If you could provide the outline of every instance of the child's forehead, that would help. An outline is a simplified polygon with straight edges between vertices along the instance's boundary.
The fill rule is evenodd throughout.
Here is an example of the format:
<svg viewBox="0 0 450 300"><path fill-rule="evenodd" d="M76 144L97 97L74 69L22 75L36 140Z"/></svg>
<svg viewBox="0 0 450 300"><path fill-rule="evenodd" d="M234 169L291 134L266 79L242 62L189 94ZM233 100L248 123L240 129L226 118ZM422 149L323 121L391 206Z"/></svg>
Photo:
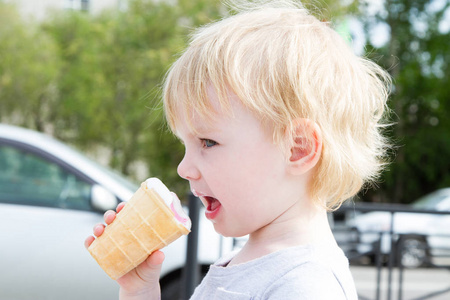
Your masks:
<svg viewBox="0 0 450 300"><path fill-rule="evenodd" d="M249 118L254 119L263 124L259 115L258 115L248 107L239 98L231 89L228 89L225 94L219 95L211 84L205 91L206 98L204 100L207 104L203 103L202 105L192 106L184 104L182 107L178 107L175 115L172 129L178 137L183 135L202 136L207 136L213 133L216 134L224 131L237 122L241 122Z"/></svg>
<svg viewBox="0 0 450 300"><path fill-rule="evenodd" d="M203 99L189 98L189 95L184 94L179 96L185 98L181 105L177 106L174 112L174 127L175 134L179 136L179 132L185 131L189 131L194 134L207 133L211 131L217 131L224 121L226 119L233 116L233 113L238 107L229 102L236 102L235 96L230 95L230 99L220 99L212 84L205 89L205 96Z"/></svg>
<svg viewBox="0 0 450 300"><path fill-rule="evenodd" d="M183 99L183 100L177 110L177 115L181 116L190 120L201 120L206 121L209 119L224 115L228 116L233 115L234 111L241 109L242 103L241 101L232 90L226 87L219 92L219 88L215 88L212 84L208 83L204 90L203 97L199 98L183 92L178 96Z"/></svg>

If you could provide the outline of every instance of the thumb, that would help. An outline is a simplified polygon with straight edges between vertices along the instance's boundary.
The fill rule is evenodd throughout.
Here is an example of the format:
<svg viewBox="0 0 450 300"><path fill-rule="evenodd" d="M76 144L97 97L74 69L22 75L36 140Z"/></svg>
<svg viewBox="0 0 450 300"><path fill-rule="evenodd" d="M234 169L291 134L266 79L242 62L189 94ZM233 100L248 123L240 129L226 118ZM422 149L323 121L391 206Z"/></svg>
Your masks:
<svg viewBox="0 0 450 300"><path fill-rule="evenodd" d="M160 251L154 251L147 259L134 269L117 280L120 286L119 298L128 299L129 296L146 295L146 299L160 299L160 289L159 280L162 264L164 260L164 253Z"/></svg>
<svg viewBox="0 0 450 300"><path fill-rule="evenodd" d="M145 281L150 283L151 282L159 282L159 280L162 264L165 258L164 253L158 250L154 252L140 265L136 269L137 274Z"/></svg>

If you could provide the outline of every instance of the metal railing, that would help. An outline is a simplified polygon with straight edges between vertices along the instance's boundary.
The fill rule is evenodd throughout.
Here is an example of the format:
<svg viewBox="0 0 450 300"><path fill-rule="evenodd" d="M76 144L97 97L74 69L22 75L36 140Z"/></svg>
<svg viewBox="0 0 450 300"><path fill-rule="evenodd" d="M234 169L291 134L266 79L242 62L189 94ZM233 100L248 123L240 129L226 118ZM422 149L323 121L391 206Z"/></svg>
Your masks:
<svg viewBox="0 0 450 300"><path fill-rule="evenodd" d="M387 268L387 292L386 299L391 300L393 293L393 270L397 267L399 274L398 281L397 300L403 300L404 275L405 267L402 258L406 245L403 241L408 237L414 236L425 241L430 238L437 237L423 232L413 232L415 231L404 232L397 230L396 219L396 215L400 213L428 214L435 215L450 215L450 211L418 210L406 205L395 205L358 203L352 206L346 206L339 209L338 212L345 214L347 219L352 214L356 215L360 213L379 212L385 212L390 214L390 221L388 230L382 230L360 231L355 228L351 228L344 226L337 230L344 231L351 235L354 239L347 240L340 244L344 251L350 249L355 250L359 246L364 246L363 236L369 234L378 236L375 240L371 240L369 245L364 245L371 247L370 251L363 253L356 251L351 251L346 254L351 261L369 255L375 257L376 277L376 283L375 300L381 299L382 270ZM450 258L450 235L441 235L440 237L448 239L448 247L438 249L432 248L426 242L419 246L418 250L424 251L427 255L426 266L430 268L444 268L450 270L450 265L440 265L432 263L432 258L437 256L433 254L433 250L441 250L445 252L439 256ZM450 287L445 289L437 291L411 299L409 300L424 300L441 294L450 293ZM386 236L390 241L389 252L385 253L386 246L382 241L386 241ZM385 257L388 261L384 261Z"/></svg>

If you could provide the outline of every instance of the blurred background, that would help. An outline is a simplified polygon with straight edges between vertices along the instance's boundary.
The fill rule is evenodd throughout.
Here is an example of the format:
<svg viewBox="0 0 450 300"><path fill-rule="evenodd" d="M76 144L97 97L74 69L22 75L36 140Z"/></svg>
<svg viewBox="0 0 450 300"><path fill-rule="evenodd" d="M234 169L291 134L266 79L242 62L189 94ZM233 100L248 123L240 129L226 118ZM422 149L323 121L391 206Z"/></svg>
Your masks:
<svg viewBox="0 0 450 300"><path fill-rule="evenodd" d="M102 213L130 197L139 183L149 177L158 177L187 203L189 185L175 173L184 153L183 146L169 131L164 120L161 102L161 83L169 67L186 45L192 29L225 16L228 10L217 0L0 0L0 266L0 299L88 299L111 299L117 296L118 285L108 278L82 246L83 239L91 233L94 224L102 221ZM365 187L354 200L356 204L345 207L329 216L336 238L350 259L360 299L370 299L363 296L387 292L390 300L391 284L396 284L400 300L403 289L413 295L434 294L433 299L448 299L450 276L450 120L450 85L448 65L450 58L450 0L304 0L304 5L320 19L329 23L346 39L357 55L368 57L389 71L394 80L389 105L392 111L385 133L395 146L389 153L390 163L375 187ZM182 292L186 260L186 237L165 248L166 260L161 279L164 300L190 296L188 292ZM243 243L217 237L209 221L199 217L198 263L200 276L218 257ZM388 264L390 273L381 280L382 268ZM446 262L434 262L444 257ZM397 267L392 278L392 267Z"/></svg>
<svg viewBox="0 0 450 300"><path fill-rule="evenodd" d="M222 17L226 11L217 0L175 0L171 1L119 0L99 1L80 0L50 1L1 0L0 8L0 122L22 126L47 133L81 150L98 161L115 169L134 180L139 181L150 176L159 177L181 195L186 194L186 186L176 173L176 166L183 156L182 147L166 128L160 102L160 85L167 69L186 45L188 35L192 28ZM320 18L329 22L349 40L356 53L369 57L388 70L394 79L390 104L394 125L385 130L397 147L391 153L392 163L384 173L377 188L364 190L357 201L374 202L409 203L423 195L440 188L450 186L450 119L446 115L450 108L449 59L450 8L448 0L405 0L327 1L303 1Z"/></svg>

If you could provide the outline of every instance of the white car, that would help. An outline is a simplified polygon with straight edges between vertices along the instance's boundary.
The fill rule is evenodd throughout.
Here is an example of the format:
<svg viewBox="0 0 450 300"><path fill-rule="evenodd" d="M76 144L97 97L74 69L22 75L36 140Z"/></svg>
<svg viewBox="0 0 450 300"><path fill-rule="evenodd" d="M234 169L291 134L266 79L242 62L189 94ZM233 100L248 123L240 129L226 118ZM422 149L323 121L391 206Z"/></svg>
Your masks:
<svg viewBox="0 0 450 300"><path fill-rule="evenodd" d="M121 201L127 201L136 190L137 186L110 170L97 164L78 152L48 136L37 132L0 123L0 299L16 300L29 299L97 299L116 299L118 295L118 285L106 275L84 247L84 239L91 234L94 225L103 221L103 212L108 209L113 209ZM180 291L182 273L186 257L186 236L163 249L166 257L161 276L161 286L163 293L163 299L174 299ZM225 252L232 250L234 241L230 239L224 239L214 232L213 225L200 214L198 260L200 266L208 266Z"/></svg>
<svg viewBox="0 0 450 300"><path fill-rule="evenodd" d="M356 249L358 253L374 253L374 243L380 240L381 234L381 242L380 249L382 254L386 255L390 254L392 248L394 252L395 263L401 262L404 267L410 268L414 268L426 265L430 263L434 263L435 257L442 255L450 257L450 188L447 188L438 190L419 199L410 205L410 209L422 211L430 211L430 213L407 212L408 211L398 212L394 213L393 239L395 248L391 247L392 242L390 233L391 229L392 216L391 212L383 211L370 212L358 215L349 221L349 226L355 228L359 234L359 243ZM437 211L442 213L432 213Z"/></svg>

